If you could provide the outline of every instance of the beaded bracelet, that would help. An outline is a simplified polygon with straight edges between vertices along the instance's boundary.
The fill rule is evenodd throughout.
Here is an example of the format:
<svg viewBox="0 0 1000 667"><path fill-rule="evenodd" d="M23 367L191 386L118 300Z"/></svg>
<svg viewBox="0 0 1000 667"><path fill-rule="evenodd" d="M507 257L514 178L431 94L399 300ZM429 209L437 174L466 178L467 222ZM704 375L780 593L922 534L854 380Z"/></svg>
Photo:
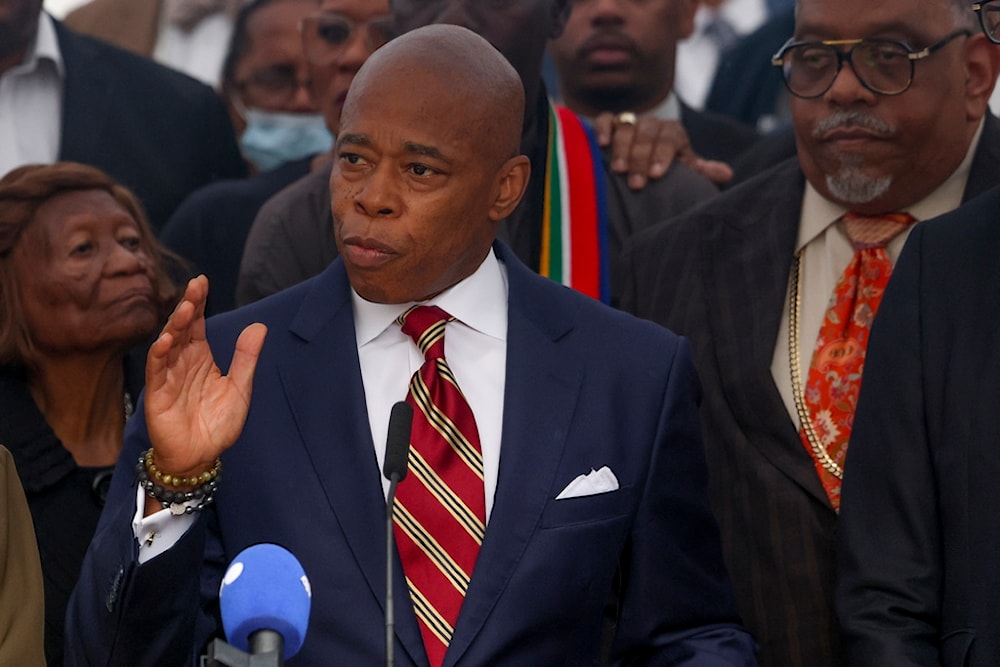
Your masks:
<svg viewBox="0 0 1000 667"><path fill-rule="evenodd" d="M221 461L218 457L212 467L199 475L191 477L181 477L160 471L154 462L154 448L149 448L143 455L145 467L150 477L155 480L158 484L175 488L194 487L205 484L216 478L221 470Z"/></svg>
<svg viewBox="0 0 1000 667"><path fill-rule="evenodd" d="M213 502L221 477L221 461L217 459L210 470L195 477L188 478L171 475L159 471L153 463L153 449L151 448L139 457L136 467L138 479L147 496L159 502L164 509L169 509L173 515L190 514L200 511ZM188 490L171 490L165 486L179 487L184 486L194 486ZM196 505L187 505L191 501L198 501Z"/></svg>

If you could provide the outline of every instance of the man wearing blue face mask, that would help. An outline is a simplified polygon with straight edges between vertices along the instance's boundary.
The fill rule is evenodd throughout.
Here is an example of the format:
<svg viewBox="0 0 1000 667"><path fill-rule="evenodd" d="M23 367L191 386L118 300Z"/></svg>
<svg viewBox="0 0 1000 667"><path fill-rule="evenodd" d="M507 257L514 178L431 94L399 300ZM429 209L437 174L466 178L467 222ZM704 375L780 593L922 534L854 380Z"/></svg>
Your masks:
<svg viewBox="0 0 1000 667"><path fill-rule="evenodd" d="M161 240L192 263L195 273L204 273L212 279L213 290L207 306L210 313L222 312L234 307L235 284L245 238L259 208L272 195L326 162L333 138L328 120L319 110L313 95L314 72L305 58L299 24L317 12L320 0L253 0L242 9L235 22L233 37L223 68L222 92L227 101L243 156L257 174L248 179L223 181L195 192L178 209L161 232Z"/></svg>
<svg viewBox="0 0 1000 667"><path fill-rule="evenodd" d="M287 164L299 162L328 152L332 146L333 138L322 115L317 113L297 113L251 108L244 111L246 127L239 138L239 145L246 160L259 172L267 172Z"/></svg>
<svg viewBox="0 0 1000 667"><path fill-rule="evenodd" d="M242 10L235 21L233 37L223 65L221 89L226 100L244 157L256 172L269 171L286 164L328 152L332 145L332 137L310 91L311 75L303 51L299 30L300 21L316 11L319 0L253 0Z"/></svg>

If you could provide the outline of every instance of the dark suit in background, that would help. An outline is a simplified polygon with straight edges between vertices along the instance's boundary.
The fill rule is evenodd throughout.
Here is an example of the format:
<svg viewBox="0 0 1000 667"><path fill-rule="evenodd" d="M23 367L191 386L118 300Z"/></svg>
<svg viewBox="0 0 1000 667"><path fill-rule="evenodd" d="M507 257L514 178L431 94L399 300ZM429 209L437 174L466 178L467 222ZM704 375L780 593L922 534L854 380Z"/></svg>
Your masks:
<svg viewBox="0 0 1000 667"><path fill-rule="evenodd" d="M760 662L771 665L841 665L839 634L833 610L836 516L774 381L771 366L795 251L805 180L795 157L724 193L703 207L635 236L625 257L631 273L621 304L626 310L664 325L689 338L704 391L702 418L710 475L710 493L723 536L724 551L743 620L761 644ZM964 196L967 200L1000 182L1000 121L989 115L975 155Z"/></svg>
<svg viewBox="0 0 1000 667"><path fill-rule="evenodd" d="M985 667L1000 664L1000 569L996 567L1000 546L1000 303L1000 189L996 188L954 212L920 225L910 236L886 292L870 340L864 378L845 470L840 523L837 602L850 666L908 665Z"/></svg>
<svg viewBox="0 0 1000 667"><path fill-rule="evenodd" d="M144 58L71 31L55 21L59 45L65 65L62 131L59 159L95 165L131 189L140 198L157 233L185 197L203 185L222 178L245 177L247 169L236 144L234 132L222 102L208 86Z"/></svg>
<svg viewBox="0 0 1000 667"><path fill-rule="evenodd" d="M780 69L771 65L771 58L795 31L794 10L790 8L773 16L754 32L742 38L722 53L704 109L736 119L765 134L790 124L789 95L783 82Z"/></svg>
<svg viewBox="0 0 1000 667"><path fill-rule="evenodd" d="M506 266L509 291L506 377L500 465L495 498L485 537L444 665L596 665L604 604L613 586L619 590L617 651L631 665L753 665L750 639L738 624L707 499L697 413L697 382L685 343L671 333L611 309L532 273L504 245L494 244L498 259ZM149 445L141 406L129 427L107 506L70 607L68 664L186 665L218 626L214 608L224 567L241 549L258 542L281 543L298 557L314 585L310 631L293 665L375 665L384 662L385 524L386 506L367 415L348 280L340 260L316 278L272 297L209 321L209 338L221 368L228 366L236 336L249 322L266 322L270 330L255 375L249 418L237 443L222 455L226 477L214 502L171 550L138 567L131 523L136 494L135 458ZM423 645L398 560L395 564L397 665L427 665ZM573 478L605 465L619 478L619 490L567 500L554 500Z"/></svg>
<svg viewBox="0 0 1000 667"><path fill-rule="evenodd" d="M681 123L687 133L693 150L702 158L732 162L743 155L757 143L760 137L751 126L738 121L730 117L716 112L694 109L681 102Z"/></svg>

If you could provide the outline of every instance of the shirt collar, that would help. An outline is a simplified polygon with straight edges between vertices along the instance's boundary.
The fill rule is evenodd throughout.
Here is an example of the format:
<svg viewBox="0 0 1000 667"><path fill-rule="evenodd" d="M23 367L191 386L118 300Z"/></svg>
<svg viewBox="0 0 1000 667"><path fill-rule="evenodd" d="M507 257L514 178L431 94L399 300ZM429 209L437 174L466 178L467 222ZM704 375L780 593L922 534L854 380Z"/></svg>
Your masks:
<svg viewBox="0 0 1000 667"><path fill-rule="evenodd" d="M35 38L26 53L23 63L17 68L24 72L35 72L39 67L41 62L45 61L52 62L61 80L65 75L64 63L54 25L54 19L45 12L40 13L38 27Z"/></svg>
<svg viewBox="0 0 1000 667"><path fill-rule="evenodd" d="M505 274L492 248L479 267L473 274L436 296L419 304L439 306L466 326L501 341L505 341L507 333L507 303L508 289ZM352 289L352 297L358 346L362 347L379 336L394 323L397 317L417 302L398 304L380 304L365 300Z"/></svg>
<svg viewBox="0 0 1000 667"><path fill-rule="evenodd" d="M918 221L933 218L955 209L961 205L972 163L984 127L985 117L980 123L961 164L941 185L922 199L900 211L909 213ZM836 222L848 209L824 198L807 180L803 201L797 246L797 250L801 250L813 240L825 232L828 227Z"/></svg>
<svg viewBox="0 0 1000 667"><path fill-rule="evenodd" d="M660 120L667 121L681 121L681 106L677 95L671 91L667 97L657 106L650 110L648 114Z"/></svg>

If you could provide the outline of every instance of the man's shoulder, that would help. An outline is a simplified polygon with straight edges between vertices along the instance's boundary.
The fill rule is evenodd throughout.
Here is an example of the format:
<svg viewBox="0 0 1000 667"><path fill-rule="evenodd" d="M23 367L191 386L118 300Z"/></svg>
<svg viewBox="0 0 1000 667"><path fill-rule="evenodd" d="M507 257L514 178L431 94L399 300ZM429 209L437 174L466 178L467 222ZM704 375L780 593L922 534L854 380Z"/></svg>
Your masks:
<svg viewBox="0 0 1000 667"><path fill-rule="evenodd" d="M679 337L664 327L636 317L535 273L527 267L507 248L498 242L498 255L507 267L510 290L510 308L515 309L554 339L558 338L572 330L584 344L604 346L610 343L642 348L675 345Z"/></svg>
<svg viewBox="0 0 1000 667"><path fill-rule="evenodd" d="M730 162L742 155L761 139L760 135L751 127L727 115L706 110L696 110L683 104L681 122L688 134L694 151L704 158Z"/></svg>
<svg viewBox="0 0 1000 667"><path fill-rule="evenodd" d="M628 186L626 177L606 170L608 189L608 215L610 223L623 239L660 221L675 217L715 197L718 193L718 188L704 177L679 162L674 162L663 177L650 180L642 190L633 190Z"/></svg>
<svg viewBox="0 0 1000 667"><path fill-rule="evenodd" d="M1000 265L995 260L1000 244L1000 226L997 222L997 212L1000 208L1000 186L996 186L959 207L936 218L921 223L912 231L913 242L908 241L904 252L911 253L919 250L924 260L935 265L963 266L965 270L974 271L973 266L982 261L989 265L998 267L996 274L1000 272Z"/></svg>
<svg viewBox="0 0 1000 667"><path fill-rule="evenodd" d="M761 224L765 217L775 214L798 220L804 183L804 177L796 159L791 159L776 165L699 205L668 220L663 220L637 232L628 245L635 250L654 254L674 251L683 254L693 249L686 244L697 239L717 236L725 227L749 229Z"/></svg>
<svg viewBox="0 0 1000 667"><path fill-rule="evenodd" d="M210 183L200 188L190 195L178 210L178 216L183 212L223 213L230 211L235 207L242 210L252 208L255 212L272 197L308 174L308 161L297 162L272 171L261 173L245 178L226 179Z"/></svg>
<svg viewBox="0 0 1000 667"><path fill-rule="evenodd" d="M148 102L160 105L175 99L200 98L216 100L217 96L210 86L188 75L136 54L95 38L72 31L56 21L56 29L61 52L67 67L68 78L82 72L91 75L107 76L116 83L116 94L136 93L136 99L141 95Z"/></svg>

